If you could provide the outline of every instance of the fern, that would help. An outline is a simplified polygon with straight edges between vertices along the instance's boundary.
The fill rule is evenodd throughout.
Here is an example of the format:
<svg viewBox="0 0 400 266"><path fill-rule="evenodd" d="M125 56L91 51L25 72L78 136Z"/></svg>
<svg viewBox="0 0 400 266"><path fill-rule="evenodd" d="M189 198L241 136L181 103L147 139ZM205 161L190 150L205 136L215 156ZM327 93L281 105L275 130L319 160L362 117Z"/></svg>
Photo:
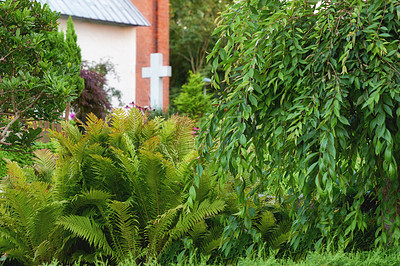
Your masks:
<svg viewBox="0 0 400 266"><path fill-rule="evenodd" d="M28 254L31 249L27 240L26 237L14 231L7 228L4 225L0 227L0 238L3 240L7 240L6 245L7 246L3 246L3 251L8 253L13 249L17 248L25 251L25 255L27 252ZM18 221L13 220L16 222Z"/></svg>
<svg viewBox="0 0 400 266"><path fill-rule="evenodd" d="M149 243L148 247L149 251L148 257L157 257L167 246L166 244L168 240L169 236L169 232L176 222L176 218L182 211L184 207L183 205L179 205L176 207L168 210L163 214L158 217L154 222L146 227L146 233Z"/></svg>
<svg viewBox="0 0 400 266"><path fill-rule="evenodd" d="M125 178L130 182L130 185L132 196L136 201L136 205L139 206L138 213L140 217L146 221L150 220L151 215L148 209L148 204L146 192L146 185L140 178L140 163L137 157L131 158L127 157L123 151L114 148L110 148L118 160L121 169L123 174L121 175ZM144 225L147 223L141 220L141 224Z"/></svg>
<svg viewBox="0 0 400 266"><path fill-rule="evenodd" d="M64 160L58 163L59 166L57 168L54 175L55 176L54 185L55 199L60 201L69 199L69 198L78 193L79 193L81 185L79 185L81 172L79 163L74 160Z"/></svg>
<svg viewBox="0 0 400 266"><path fill-rule="evenodd" d="M208 230L202 242L201 242L197 245L200 246L201 250L203 254L208 255L212 253L215 250L219 248L221 244L222 238L223 227L219 224L215 224L210 230Z"/></svg>
<svg viewBox="0 0 400 266"><path fill-rule="evenodd" d="M87 133L85 137L87 137L92 140L96 141L101 136L104 131L108 133L108 125L103 120L98 118L92 113L90 113L87 117L86 121L86 125L84 125L85 130Z"/></svg>
<svg viewBox="0 0 400 266"><path fill-rule="evenodd" d="M58 132L54 130L48 129L51 138L55 141L57 147L57 151L61 153L70 152L72 152L72 147L74 143L80 142L83 137L82 133L79 131L78 127L72 125L68 122L65 121L61 122L62 132Z"/></svg>
<svg viewBox="0 0 400 266"><path fill-rule="evenodd" d="M127 121L128 115L125 110L121 109L116 109L114 112L111 122L112 128L112 132L114 133L119 132L117 133L124 132L127 128Z"/></svg>
<svg viewBox="0 0 400 266"><path fill-rule="evenodd" d="M264 237L268 237L266 236L277 229L277 227L276 220L273 213L267 210L264 211L257 217L254 225L259 231L263 236Z"/></svg>
<svg viewBox="0 0 400 266"><path fill-rule="evenodd" d="M79 210L87 206L96 206L102 215L103 216L105 216L105 211L107 200L111 199L111 195L107 192L101 190L97 190L91 189L91 190L87 192L83 192L82 194L75 195L71 200L67 207L65 209L66 213L79 214Z"/></svg>
<svg viewBox="0 0 400 266"><path fill-rule="evenodd" d="M171 242L181 237L185 234L189 232L189 230L193 228L196 224L207 218L215 215L219 213L223 210L225 206L225 202L221 200L216 200L211 203L207 199L202 202L190 212L181 216L178 221L175 228L170 231L170 237L167 243L168 246Z"/></svg>
<svg viewBox="0 0 400 266"><path fill-rule="evenodd" d="M104 121L89 114L83 134L77 126L62 122L63 132L52 131L51 135L57 146L58 158L45 151L38 152L35 160L36 178L32 170L19 168L15 165L10 165L9 190L4 193L7 203L9 215L0 217L0 223L8 225L0 235L7 235L7 244L10 250L28 247L23 260L27 260L29 264L47 260L46 249L57 256L63 261L70 261L75 256L81 256L88 262L93 261L99 253L105 255L114 262L121 261L130 254L136 258L144 250L156 257L173 242L184 236L195 237L200 245L206 238L211 242L210 232L205 226L205 220L221 212L224 208L224 202L217 200L212 202L205 199L190 212L182 204L187 185L192 183L195 162L199 154L194 149L194 139L192 133L193 122L186 118L174 117L168 120L160 118L150 120L137 109L133 108L128 111L118 109ZM198 194L204 199L209 198L211 186L201 186ZM11 235L16 230L25 233L20 235ZM30 182L40 177L44 182ZM14 188L18 188L18 193L12 193ZM9 217L15 215L15 221Z"/></svg>
<svg viewBox="0 0 400 266"><path fill-rule="evenodd" d="M19 171L17 167L13 168L10 172L14 176L10 176L5 181L0 199L6 208L1 211L0 218L0 237L6 240L6 245L2 248L9 254L11 258L22 262L27 265L37 264L50 257L44 253L39 254L40 247L46 246L48 252L50 247L54 247L54 243L50 240L55 228L55 220L61 214L62 205L53 201L52 192L49 188L50 184L38 181L28 182L24 171Z"/></svg>
<svg viewBox="0 0 400 266"><path fill-rule="evenodd" d="M129 129L135 132L136 131L145 124L145 118L143 114L141 113L139 109L135 108L130 108L128 112L127 120L128 126Z"/></svg>
<svg viewBox="0 0 400 266"><path fill-rule="evenodd" d="M113 247L116 253L117 260L122 261L132 255L136 257L140 250L140 241L138 224L137 220L135 216L131 210L130 204L124 202L112 201L109 205L111 212L109 216L110 229L113 241Z"/></svg>
<svg viewBox="0 0 400 266"><path fill-rule="evenodd" d="M64 216L59 219L57 223L74 234L75 236L80 237L86 240L89 244L101 249L105 252L105 254L111 255L113 253L112 249L109 245L100 225L96 223L92 218L74 215L70 215L68 216Z"/></svg>
<svg viewBox="0 0 400 266"><path fill-rule="evenodd" d="M47 182L51 182L51 180L54 174L56 168L57 162L57 160L55 156L50 150L46 149L42 149L40 150L36 150L34 153L35 156L33 160L34 162L34 167L41 181Z"/></svg>

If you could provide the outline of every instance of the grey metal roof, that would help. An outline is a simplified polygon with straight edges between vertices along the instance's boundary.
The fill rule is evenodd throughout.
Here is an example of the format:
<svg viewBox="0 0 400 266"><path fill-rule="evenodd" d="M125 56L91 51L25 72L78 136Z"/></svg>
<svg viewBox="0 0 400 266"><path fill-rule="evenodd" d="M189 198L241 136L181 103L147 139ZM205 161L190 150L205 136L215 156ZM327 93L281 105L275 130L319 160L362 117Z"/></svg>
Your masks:
<svg viewBox="0 0 400 266"><path fill-rule="evenodd" d="M129 0L35 0L43 4L47 3L52 10L59 12L63 15L104 22L135 26L150 26L150 24L147 20Z"/></svg>

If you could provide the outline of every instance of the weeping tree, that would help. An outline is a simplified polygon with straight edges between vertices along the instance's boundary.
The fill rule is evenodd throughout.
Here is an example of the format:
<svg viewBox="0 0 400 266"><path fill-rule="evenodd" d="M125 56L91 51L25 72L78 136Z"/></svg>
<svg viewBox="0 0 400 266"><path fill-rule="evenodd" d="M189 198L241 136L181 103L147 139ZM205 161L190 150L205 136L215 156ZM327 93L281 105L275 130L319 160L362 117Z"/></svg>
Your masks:
<svg viewBox="0 0 400 266"><path fill-rule="evenodd" d="M354 238L354 234L367 230L371 219L376 225L375 243L398 243L400 238L400 156L400 55L399 50L400 2L395 0L349 1L306 1L302 0L282 1L251 0L233 4L222 16L215 34L220 37L209 57L215 70L219 67L225 71L224 81L216 74L213 81L216 89L226 85L226 89L220 91L220 104L203 131L201 137L203 157L216 163L217 177L224 181L226 171L235 176L238 196L243 205L242 216L248 213L246 201L253 199L256 203L260 192L275 194L277 200L291 202L294 219L292 243L296 247L301 243L333 243L345 247ZM314 239L306 239L316 233Z"/></svg>

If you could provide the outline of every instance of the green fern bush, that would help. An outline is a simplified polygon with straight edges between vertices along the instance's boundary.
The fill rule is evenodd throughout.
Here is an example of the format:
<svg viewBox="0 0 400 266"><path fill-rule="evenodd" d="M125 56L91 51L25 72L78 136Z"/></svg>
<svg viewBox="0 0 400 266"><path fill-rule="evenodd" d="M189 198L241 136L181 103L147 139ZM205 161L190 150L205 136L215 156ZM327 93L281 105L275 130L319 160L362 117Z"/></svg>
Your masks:
<svg viewBox="0 0 400 266"><path fill-rule="evenodd" d="M210 188L202 185L198 188L200 196L191 209L184 204L190 186L193 182L194 168L198 155L195 149L193 133L193 122L185 117L174 116L167 120L156 118L149 120L136 107L129 110L117 110L103 121L89 114L82 134L78 127L64 122L62 132L52 132L52 136L57 152L55 156L49 152L38 153L33 168L21 168L12 162L9 166L8 176L2 185L0 223L1 229L0 253L7 252L12 260L31 265L51 262L52 257L63 263L73 263L79 260L94 264L100 257L116 263L132 258L138 263L159 257L161 253L179 239L189 236L200 224L222 212L225 206L225 202L209 192ZM207 191L200 192L200 187Z"/></svg>

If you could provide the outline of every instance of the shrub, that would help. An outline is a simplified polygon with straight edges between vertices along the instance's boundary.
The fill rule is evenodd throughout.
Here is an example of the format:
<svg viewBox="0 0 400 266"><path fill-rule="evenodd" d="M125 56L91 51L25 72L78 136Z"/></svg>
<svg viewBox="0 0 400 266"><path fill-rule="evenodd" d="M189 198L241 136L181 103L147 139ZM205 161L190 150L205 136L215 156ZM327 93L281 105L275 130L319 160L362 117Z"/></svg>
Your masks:
<svg viewBox="0 0 400 266"><path fill-rule="evenodd" d="M199 223L205 225L205 218L209 219L224 210L225 202L204 190L190 209L183 203L189 192L187 186L193 182L194 167L197 156L192 132L193 122L187 118L174 116L167 120L159 118L148 121L136 107L127 111L120 109L104 121L90 114L85 127L85 133L81 133L78 127L66 122L63 123L63 132L52 132L58 154L58 159L49 152L39 153L34 168L21 169L15 163L9 164L9 174L3 183L0 200L4 207L0 209L0 253L8 252L10 259L29 265L52 261L52 257L63 263L72 263L80 259L88 263L93 263L100 258L115 262L121 262L133 258L137 263L159 257L162 251L176 241L190 234Z"/></svg>
<svg viewBox="0 0 400 266"><path fill-rule="evenodd" d="M210 56L215 70L219 67L224 70L227 87L223 92L220 105L214 113L208 128L202 130L204 156L217 165L221 178L228 171L238 179L237 195L245 207L245 192L247 185L242 177L246 171L258 184L259 193L265 191L276 194L278 200L291 202L296 235L291 239L295 247L305 242L312 246L313 241L307 237L318 231L316 244L327 243L344 247L354 240L355 232L367 230L370 211L364 212L363 203L371 196L379 203L373 216L378 226L376 233L376 243L398 243L400 239L399 193L400 111L400 56L399 52L400 2L395 0L351 1L308 1L299 0L281 1L250 0L238 2L223 14L219 27L216 31L220 38ZM214 76L214 85L219 87L219 75ZM353 188L357 192L352 195L348 188ZM351 195L351 205L346 198Z"/></svg>
<svg viewBox="0 0 400 266"><path fill-rule="evenodd" d="M81 70L80 77L84 79L85 86L81 94L71 105L78 119L85 121L88 114L93 113L99 118L104 119L111 108L111 104L110 104L104 87L106 83L106 79L105 76L91 69L87 66L83 66Z"/></svg>
<svg viewBox="0 0 400 266"><path fill-rule="evenodd" d="M16 1L12 0L0 1L0 55L0 107L0 144L3 149L15 144L26 150L40 132L26 126L28 120L46 120L50 121L58 119L66 107L66 103L74 99L80 92L79 84L76 83L79 75L80 65L73 61L66 52L67 44L62 33L57 33L57 20L60 16L49 9L48 5L41 6L39 2L27 0Z"/></svg>
<svg viewBox="0 0 400 266"><path fill-rule="evenodd" d="M204 86L205 84L201 75L199 74L195 74L190 71L188 83L182 86L182 90L173 102L176 106L179 113L188 115L193 118L197 119L203 116L206 112L210 111L211 107L211 103L212 95L204 93Z"/></svg>

